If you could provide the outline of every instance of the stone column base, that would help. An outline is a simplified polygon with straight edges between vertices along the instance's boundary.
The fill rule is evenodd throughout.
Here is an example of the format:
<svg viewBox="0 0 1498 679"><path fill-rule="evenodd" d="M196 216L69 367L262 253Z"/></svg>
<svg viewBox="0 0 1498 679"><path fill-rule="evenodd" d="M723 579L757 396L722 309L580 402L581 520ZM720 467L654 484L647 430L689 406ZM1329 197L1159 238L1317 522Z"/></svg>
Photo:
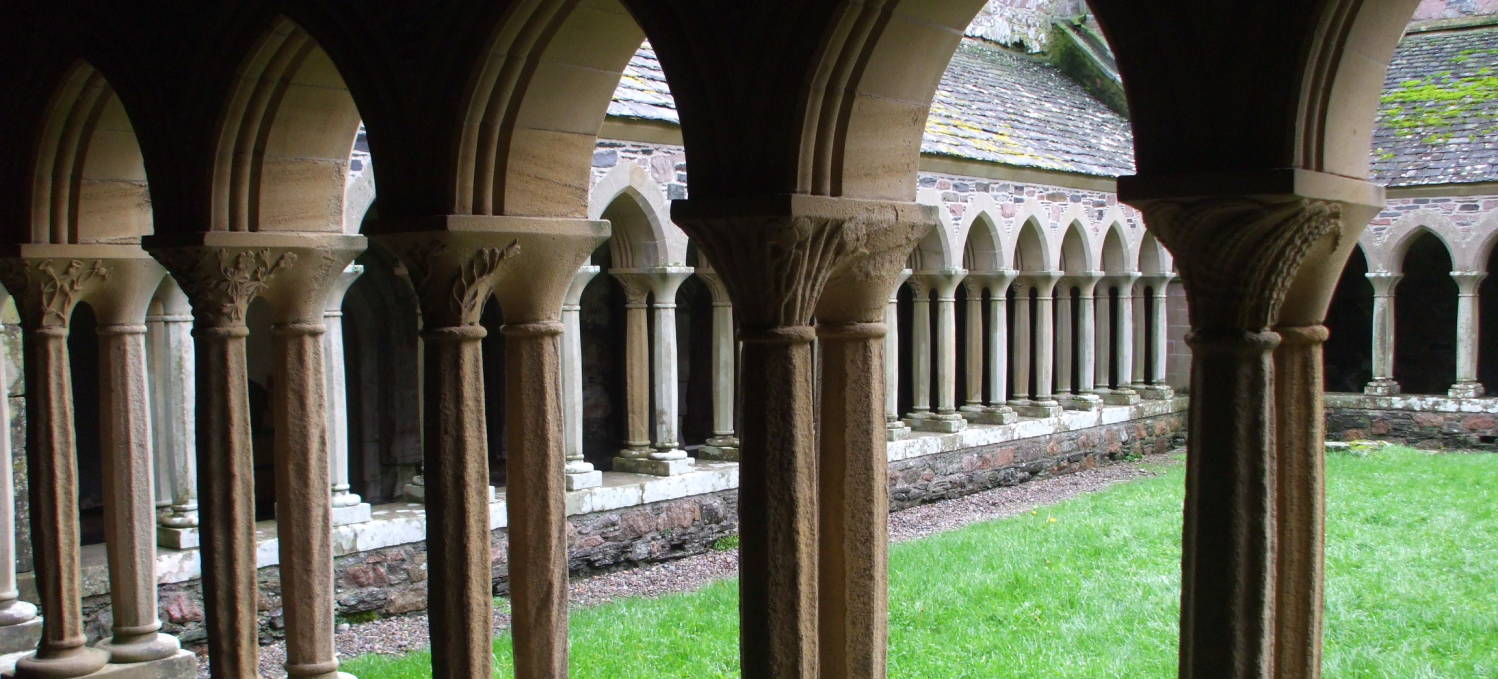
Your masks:
<svg viewBox="0 0 1498 679"><path fill-rule="evenodd" d="M1392 379L1376 379L1369 382L1364 386L1363 391L1365 394L1378 396L1392 396L1397 395L1401 392L1401 388L1398 382Z"/></svg>
<svg viewBox="0 0 1498 679"><path fill-rule="evenodd" d="M1138 393L1130 389L1115 389L1103 394L1103 402L1107 405L1137 405L1140 401L1140 397Z"/></svg>
<svg viewBox="0 0 1498 679"><path fill-rule="evenodd" d="M912 433L912 428L900 419L886 421L886 437L888 441L895 441L902 440L909 437Z"/></svg>
<svg viewBox="0 0 1498 679"><path fill-rule="evenodd" d="M1479 382L1459 382L1448 389L1448 396L1452 398L1477 398L1482 396L1485 392L1484 386Z"/></svg>
<svg viewBox="0 0 1498 679"><path fill-rule="evenodd" d="M1103 404L1103 399L1095 394L1088 393L1086 394L1075 394L1063 396L1058 398L1064 409L1084 411L1090 411L1099 409Z"/></svg>
<svg viewBox="0 0 1498 679"><path fill-rule="evenodd" d="M361 502L356 504L345 506L332 506L332 525L337 526L354 524L366 522L372 520L372 506L368 503Z"/></svg>
<svg viewBox="0 0 1498 679"><path fill-rule="evenodd" d="M978 404L967 404L958 408L959 415L971 422L976 422L987 412L987 408Z"/></svg>
<svg viewBox="0 0 1498 679"><path fill-rule="evenodd" d="M912 411L905 416L902 420L903 424L908 428L915 430L921 430L920 423L929 418L933 417L933 413L929 411Z"/></svg>
<svg viewBox="0 0 1498 679"><path fill-rule="evenodd" d="M1149 385L1140 390L1140 397L1147 400L1167 400L1174 397L1174 390L1170 387L1166 385Z"/></svg>
<svg viewBox="0 0 1498 679"><path fill-rule="evenodd" d="M720 437L711 437L699 448L697 457L701 459L719 461L740 461L739 446L739 440L733 436L722 436Z"/></svg>
<svg viewBox="0 0 1498 679"><path fill-rule="evenodd" d="M101 669L78 679L194 679L197 675L197 658L191 651L180 650L173 655L163 659L139 663L121 664L107 664ZM7 678L13 676L15 665L19 660L33 654L33 650L26 652L0 656L0 674Z"/></svg>
<svg viewBox="0 0 1498 679"><path fill-rule="evenodd" d="M987 408L975 421L982 424L999 425L1011 424L1018 421L1018 414L1010 407L1006 405L1002 406L995 406Z"/></svg>
<svg viewBox="0 0 1498 679"><path fill-rule="evenodd" d="M595 470L585 472L565 473L565 487L567 491L583 490L584 489L598 487L602 485L602 472Z"/></svg>
<svg viewBox="0 0 1498 679"><path fill-rule="evenodd" d="M954 433L964 430L969 423L962 415L955 413L948 414L936 414L921 418L915 422L911 423L913 429L921 431L944 433Z"/></svg>
<svg viewBox="0 0 1498 679"><path fill-rule="evenodd" d="M1019 415L1032 418L1038 418L1059 417L1063 412L1063 407L1057 401L1032 401L1022 406L1018 406L1014 408Z"/></svg>
<svg viewBox="0 0 1498 679"><path fill-rule="evenodd" d="M42 626L42 619L34 616L31 620L11 625L0 627L0 654L30 653L36 649L40 641Z"/></svg>
<svg viewBox="0 0 1498 679"><path fill-rule="evenodd" d="M180 550L195 549L200 546L200 536L198 527L177 528L157 525L157 546Z"/></svg>
<svg viewBox="0 0 1498 679"><path fill-rule="evenodd" d="M646 458L636 458L616 457L613 461L614 471L628 473L644 474L658 476L673 476L683 474L693 470L695 460L689 457L685 457L677 459L661 460Z"/></svg>

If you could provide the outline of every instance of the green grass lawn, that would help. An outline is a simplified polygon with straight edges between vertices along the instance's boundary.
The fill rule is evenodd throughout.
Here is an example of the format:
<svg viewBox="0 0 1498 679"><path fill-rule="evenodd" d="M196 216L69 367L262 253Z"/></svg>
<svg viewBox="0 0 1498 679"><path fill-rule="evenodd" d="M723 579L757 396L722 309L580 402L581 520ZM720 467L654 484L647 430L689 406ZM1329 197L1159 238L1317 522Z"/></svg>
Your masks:
<svg viewBox="0 0 1498 679"><path fill-rule="evenodd" d="M1172 463L1160 477L1133 482L1010 519L991 522L894 547L891 560L891 678L1053 678L1174 677L1176 662L1180 536L1183 470ZM1325 674L1329 679L1498 678L1498 455L1434 455L1392 447L1361 457L1339 452L1329 455L1328 580ZM625 600L572 612L571 655L574 677L642 678L737 677L736 581L723 581L698 592L651 599ZM401 658L362 656L344 668L362 679L430 677L429 656L420 653ZM507 634L496 642L497 674L510 677L510 646Z"/></svg>

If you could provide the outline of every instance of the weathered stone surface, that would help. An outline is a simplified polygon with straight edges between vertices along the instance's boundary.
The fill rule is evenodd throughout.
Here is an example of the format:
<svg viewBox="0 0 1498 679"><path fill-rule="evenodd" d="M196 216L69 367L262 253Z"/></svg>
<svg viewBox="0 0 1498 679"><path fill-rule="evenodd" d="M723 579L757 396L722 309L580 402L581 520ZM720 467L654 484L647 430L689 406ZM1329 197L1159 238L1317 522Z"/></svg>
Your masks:
<svg viewBox="0 0 1498 679"><path fill-rule="evenodd" d="M1397 442L1419 448L1498 451L1498 414L1451 411L1421 411L1384 408L1357 408L1332 406L1327 408L1326 417L1327 439L1347 441L1369 439Z"/></svg>

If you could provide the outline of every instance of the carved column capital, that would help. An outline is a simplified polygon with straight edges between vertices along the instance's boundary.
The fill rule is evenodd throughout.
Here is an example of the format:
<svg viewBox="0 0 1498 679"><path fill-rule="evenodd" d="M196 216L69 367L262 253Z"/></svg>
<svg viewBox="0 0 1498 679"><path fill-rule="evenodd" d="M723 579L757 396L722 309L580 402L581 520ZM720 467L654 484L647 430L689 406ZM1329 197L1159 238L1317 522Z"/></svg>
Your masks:
<svg viewBox="0 0 1498 679"><path fill-rule="evenodd" d="M1101 271L1089 271L1080 273L1067 275L1063 280L1068 284L1073 285L1079 288L1079 292L1082 297L1091 297L1096 287L1106 275Z"/></svg>
<svg viewBox="0 0 1498 679"><path fill-rule="evenodd" d="M822 321L835 323L879 320L908 254L935 220L925 207L910 203L893 203L796 195L787 195L723 205L678 201L673 210L675 220L700 246L724 281L743 325L747 330L808 326L814 313Z"/></svg>
<svg viewBox="0 0 1498 679"><path fill-rule="evenodd" d="M1453 271L1449 273L1457 285L1459 296L1465 296L1469 297L1477 295L1479 285L1487 276L1487 272L1475 271Z"/></svg>
<svg viewBox="0 0 1498 679"><path fill-rule="evenodd" d="M581 297L589 282L600 273L601 268L597 266L585 265L578 268L570 283L563 302L564 310L573 310L580 309L580 303Z"/></svg>
<svg viewBox="0 0 1498 679"><path fill-rule="evenodd" d="M348 264L336 277L330 290L326 301L325 316L341 316L343 301L349 289L365 272L364 266L357 264Z"/></svg>
<svg viewBox="0 0 1498 679"><path fill-rule="evenodd" d="M1258 329L1274 325L1299 267L1315 245L1324 239L1342 237L1342 203L1290 194L1277 195L1221 196L1148 199L1136 202L1154 233L1178 256L1178 267L1187 287L1198 327Z"/></svg>
<svg viewBox="0 0 1498 679"><path fill-rule="evenodd" d="M969 271L956 267L946 267L936 270L920 271L914 272L914 277L920 279L927 287L936 291L938 300L943 301L954 301L957 289L967 277Z"/></svg>
<svg viewBox="0 0 1498 679"><path fill-rule="evenodd" d="M0 280L15 298L24 323L31 328L67 328L75 306L89 293L106 284L114 272L101 258L68 257L65 252L47 253L55 256L32 252L32 248L24 248L0 259Z"/></svg>
<svg viewBox="0 0 1498 679"><path fill-rule="evenodd" d="M1365 276L1373 288L1373 293L1375 297L1392 297L1398 284L1403 277L1402 273L1374 271L1366 273Z"/></svg>
<svg viewBox="0 0 1498 679"><path fill-rule="evenodd" d="M275 323L321 323L330 292L352 259L365 248L366 241L361 235L248 232L211 232L182 238L147 238L147 249L168 269L190 299L199 325L231 327L243 326L248 307L255 299L264 297L270 305Z"/></svg>
<svg viewBox="0 0 1498 679"><path fill-rule="evenodd" d="M1053 294L1056 286L1063 276L1063 272L1057 271L1041 271L1039 272L1024 272L1019 275L1018 280L1037 292L1037 297L1041 299L1050 298Z"/></svg>
<svg viewBox="0 0 1498 679"><path fill-rule="evenodd" d="M636 298L643 300L645 292L654 296L653 305L658 308L675 306L676 293L682 283L694 273L694 269L690 267L670 266L647 268L622 268L612 269L610 273L621 280L621 284L625 285L627 297L632 300Z"/></svg>

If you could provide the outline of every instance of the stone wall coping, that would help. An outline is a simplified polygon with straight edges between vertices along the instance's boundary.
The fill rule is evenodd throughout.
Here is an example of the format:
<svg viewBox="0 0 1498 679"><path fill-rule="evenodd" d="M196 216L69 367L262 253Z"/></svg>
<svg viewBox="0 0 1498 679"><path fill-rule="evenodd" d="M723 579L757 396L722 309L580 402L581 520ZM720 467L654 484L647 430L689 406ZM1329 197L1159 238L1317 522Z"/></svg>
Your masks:
<svg viewBox="0 0 1498 679"><path fill-rule="evenodd" d="M887 443L888 460L892 462L1159 416L1187 410L1189 397L1179 396L1164 400L1145 400L1135 405L1105 406L1090 411L1068 410L1056 417L1024 418L1015 423L1003 425L975 424L957 433L915 433L908 438ZM690 473L667 477L604 471L602 486L567 492L567 516L616 510L738 488L738 463L699 460ZM334 527L333 544L336 558L425 540L425 513L422 504L402 502L374 506L371 521ZM157 554L158 584L190 582L200 577L201 563L198 549L179 550L159 546ZM83 547L83 596L103 594L108 592L107 561L103 544ZM261 568L279 565L279 550L275 520L257 522L257 566ZM506 492L500 487L490 507L491 529L507 527Z"/></svg>
<svg viewBox="0 0 1498 679"><path fill-rule="evenodd" d="M1406 394L1385 396L1356 393L1328 392L1325 396L1325 406L1331 408L1341 408L1375 410L1400 410L1430 412L1467 413L1498 413L1498 397L1462 398L1454 398L1442 395L1424 395Z"/></svg>

